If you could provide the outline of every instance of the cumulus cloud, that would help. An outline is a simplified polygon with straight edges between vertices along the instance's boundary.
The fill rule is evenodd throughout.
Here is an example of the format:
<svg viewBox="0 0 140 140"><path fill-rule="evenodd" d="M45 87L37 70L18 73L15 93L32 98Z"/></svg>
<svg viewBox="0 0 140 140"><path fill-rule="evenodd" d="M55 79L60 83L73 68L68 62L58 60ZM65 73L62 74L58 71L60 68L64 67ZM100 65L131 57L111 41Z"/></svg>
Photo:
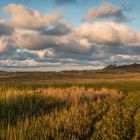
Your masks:
<svg viewBox="0 0 140 140"><path fill-rule="evenodd" d="M112 18L116 21L126 21L127 19L127 18L124 14L124 9L121 7L114 5L110 3L103 3L105 4L101 5L101 7L97 8L99 9L93 7L93 8L90 9L84 19L87 21L93 21L97 19L106 18Z"/></svg>
<svg viewBox="0 0 140 140"><path fill-rule="evenodd" d="M57 25L51 26L51 27L44 30L41 30L40 32L45 35L50 35L59 36L67 34L72 31L72 25L70 23L66 22L60 22L56 24Z"/></svg>
<svg viewBox="0 0 140 140"><path fill-rule="evenodd" d="M3 9L5 13L6 13L11 15L11 20L10 18L9 24L17 28L32 29L38 29L47 28L47 27L56 23L62 18L63 14L60 12L56 12L48 14L43 14L35 10L30 9L24 6L16 4L10 4Z"/></svg>
<svg viewBox="0 0 140 140"><path fill-rule="evenodd" d="M11 38L6 36L2 36L1 38L0 36L0 54L12 51L14 48L15 50L16 45L13 43Z"/></svg>
<svg viewBox="0 0 140 140"><path fill-rule="evenodd" d="M26 60L22 61L7 59L6 61L4 60L0 60L0 66L2 67L6 67L6 68L10 67L15 68L13 67L17 68L22 67L22 68L26 67L24 68L37 66L37 62L34 60Z"/></svg>
<svg viewBox="0 0 140 140"><path fill-rule="evenodd" d="M138 55L119 55L121 54L117 55L114 57L113 55L112 59L114 60L118 60L119 61L123 60L130 61L128 60L136 61L140 61L140 56Z"/></svg>
<svg viewBox="0 0 140 140"><path fill-rule="evenodd" d="M131 28L124 24L113 22L106 21L89 23L86 22L76 27L72 26L71 23L67 22L63 19L61 19L61 14L43 14L37 11L28 8L21 5L10 4L4 8L4 11L10 13L11 17L5 21L6 20L0 20L0 67L4 67L8 68L12 67L16 68L17 67L22 68L31 67L71 67L87 67L108 64L114 60L128 62L140 61L139 55L140 53L140 33L134 32Z"/></svg>
<svg viewBox="0 0 140 140"><path fill-rule="evenodd" d="M85 23L79 26L76 30L77 34L81 37L87 38L89 42L93 44L94 45L105 45L116 46L120 45L125 46L140 46L140 33L133 32L128 26L121 24L120 24L113 22L96 22L92 24L88 23Z"/></svg>
<svg viewBox="0 0 140 140"><path fill-rule="evenodd" d="M0 20L0 36L5 35L10 35L14 32L14 28L13 28L6 24L6 22L2 20Z"/></svg>
<svg viewBox="0 0 140 140"><path fill-rule="evenodd" d="M83 52L84 53L90 49L90 44L87 40L86 38L78 38L74 31L68 34L62 36L58 35L50 35L43 34L39 32L22 32L19 30L17 30L14 35L13 39L15 40L16 44L22 48L25 48L29 50L42 50L50 48L57 49L58 51L62 51L66 52L66 51L70 52L81 53Z"/></svg>
<svg viewBox="0 0 140 140"><path fill-rule="evenodd" d="M31 33L27 34L23 33L25 34L20 34L20 36L18 36L18 34L14 37L15 39L15 41L18 45L19 46L22 48L25 48L29 50L41 50L46 49L50 47L52 47L56 44L57 44L55 39L54 37L46 36L42 35L38 33Z"/></svg>
<svg viewBox="0 0 140 140"><path fill-rule="evenodd" d="M93 47L103 45L103 46L107 45L112 46L118 46L120 45L128 47L131 46L140 46L140 34L138 33L133 32L129 27L125 25L112 22L96 22L92 24L88 23L85 23L76 28L74 28L72 32L69 33L62 36L58 35L57 33L52 35L52 33L44 34L37 33L32 32L27 34L28 33L19 34L17 31L16 36L17 36L15 40L19 46L21 46L24 48L31 50L41 50L49 48L59 49L62 51L78 52L80 53L88 51Z"/></svg>

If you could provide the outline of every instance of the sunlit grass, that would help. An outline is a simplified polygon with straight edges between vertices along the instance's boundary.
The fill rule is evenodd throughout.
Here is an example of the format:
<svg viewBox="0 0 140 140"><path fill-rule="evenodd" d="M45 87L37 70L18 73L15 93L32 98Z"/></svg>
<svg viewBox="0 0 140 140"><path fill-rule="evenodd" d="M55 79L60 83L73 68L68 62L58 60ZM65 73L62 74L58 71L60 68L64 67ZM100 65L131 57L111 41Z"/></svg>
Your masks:
<svg viewBox="0 0 140 140"><path fill-rule="evenodd" d="M92 88L96 89L100 89L105 87L109 89L114 89L125 92L125 93L130 92L135 92L140 91L140 80L136 79L130 80L131 79L112 80L108 79L100 80L80 79L82 80L76 79L78 80L74 79L71 82L71 80L66 81L64 80L52 81L41 83L32 83L24 84L26 83L20 84L7 84L4 86L8 88L11 87L15 89L24 90L35 90L39 88L51 88L49 87L56 88L67 88L75 86L78 87Z"/></svg>
<svg viewBox="0 0 140 140"><path fill-rule="evenodd" d="M139 134L140 126L140 95L139 91L135 92L127 92L127 94L119 90L103 88L100 89L96 88L80 86L81 87L67 87L63 88L57 87L51 87L47 88L43 87L39 87L34 89L29 88L23 89L19 89L2 85L4 86L0 86L0 139L5 140L70 140L99 140L116 139L120 140L127 139L132 139L139 140L140 136Z"/></svg>

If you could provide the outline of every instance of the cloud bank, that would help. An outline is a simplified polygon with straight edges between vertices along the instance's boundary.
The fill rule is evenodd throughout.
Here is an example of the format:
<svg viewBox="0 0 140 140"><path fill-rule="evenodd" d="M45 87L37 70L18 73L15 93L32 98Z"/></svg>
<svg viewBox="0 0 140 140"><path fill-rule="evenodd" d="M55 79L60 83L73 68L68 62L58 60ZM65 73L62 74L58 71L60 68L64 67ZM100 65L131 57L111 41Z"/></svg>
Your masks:
<svg viewBox="0 0 140 140"><path fill-rule="evenodd" d="M72 67L80 68L85 67L94 67L108 65L114 61L129 62L140 62L140 33L134 32L131 28L124 24L111 21L94 21L93 23L89 23L85 22L80 25L76 27L67 21L63 20L63 13L61 12L44 14L38 11L25 7L22 5L10 4L4 8L4 12L12 16L7 20L0 20L0 68L31 68L35 67L37 68L41 67L45 68L54 67L60 69ZM117 18L120 14L122 19L123 16L119 8L110 6L106 6L102 5L92 16L92 19L96 19L102 17L113 17ZM103 11L105 11L104 15L102 15Z"/></svg>

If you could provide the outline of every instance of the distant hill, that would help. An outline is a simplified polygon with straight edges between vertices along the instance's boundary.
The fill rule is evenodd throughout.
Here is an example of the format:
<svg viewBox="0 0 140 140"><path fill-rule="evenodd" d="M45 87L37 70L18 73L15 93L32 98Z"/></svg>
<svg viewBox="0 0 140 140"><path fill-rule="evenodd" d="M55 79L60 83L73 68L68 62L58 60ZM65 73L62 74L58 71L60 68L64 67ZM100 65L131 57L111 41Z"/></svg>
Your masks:
<svg viewBox="0 0 140 140"><path fill-rule="evenodd" d="M135 64L125 65L119 65L121 66L114 65L110 65L104 68L103 70L108 71L120 71L133 72L140 72L140 64L134 63Z"/></svg>

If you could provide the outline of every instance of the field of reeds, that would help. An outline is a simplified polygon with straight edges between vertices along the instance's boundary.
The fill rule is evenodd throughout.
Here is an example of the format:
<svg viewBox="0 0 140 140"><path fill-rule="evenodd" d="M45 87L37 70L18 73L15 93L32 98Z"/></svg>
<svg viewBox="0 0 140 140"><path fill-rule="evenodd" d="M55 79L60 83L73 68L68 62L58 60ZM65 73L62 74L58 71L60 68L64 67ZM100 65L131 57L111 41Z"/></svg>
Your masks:
<svg viewBox="0 0 140 140"><path fill-rule="evenodd" d="M99 89L95 89L92 87L76 86L62 88L60 87L40 87L33 89L20 89L3 85L1 85L0 88L0 140L140 140L140 95L139 90L132 92L130 91L126 93L120 90L104 88Z"/></svg>

